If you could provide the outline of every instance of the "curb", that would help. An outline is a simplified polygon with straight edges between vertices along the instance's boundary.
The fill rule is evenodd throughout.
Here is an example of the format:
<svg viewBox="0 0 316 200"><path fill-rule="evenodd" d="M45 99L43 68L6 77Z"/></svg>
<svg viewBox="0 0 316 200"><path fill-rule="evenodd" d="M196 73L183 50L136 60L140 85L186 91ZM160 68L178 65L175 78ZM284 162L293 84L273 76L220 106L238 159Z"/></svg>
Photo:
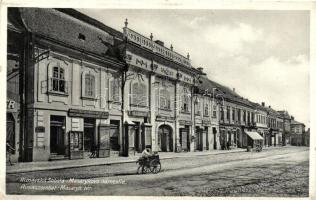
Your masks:
<svg viewBox="0 0 316 200"><path fill-rule="evenodd" d="M46 171L50 171L64 169L80 168L87 167L97 166L118 164L127 163L133 163L137 161L137 159L133 159L131 160L115 161L111 161L107 163L94 163L82 165L63 166L52 168L45 168L45 167L38 169L19 169L10 171L10 170L5 173L7 174L24 173L29 172ZM242 150L236 151L227 151L219 152L215 154L210 153L210 154L191 155L187 156L170 156L162 158L159 159L162 160L166 160L176 158L187 158L201 156L217 155L222 154L235 153L246 152L243 148Z"/></svg>

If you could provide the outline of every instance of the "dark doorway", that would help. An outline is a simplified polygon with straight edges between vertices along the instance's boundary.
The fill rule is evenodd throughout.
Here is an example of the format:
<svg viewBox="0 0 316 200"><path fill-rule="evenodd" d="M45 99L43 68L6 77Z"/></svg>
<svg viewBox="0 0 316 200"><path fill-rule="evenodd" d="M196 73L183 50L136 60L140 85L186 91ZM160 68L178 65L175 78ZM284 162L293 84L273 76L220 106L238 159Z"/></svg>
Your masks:
<svg viewBox="0 0 316 200"><path fill-rule="evenodd" d="M50 119L50 150L51 154L53 154L64 155L65 153L65 117L63 116L51 116Z"/></svg>
<svg viewBox="0 0 316 200"><path fill-rule="evenodd" d="M214 139L212 140L214 140L214 144L213 148L216 149L217 149L217 140L216 139L217 135L217 131L215 127L213 127L212 130Z"/></svg>
<svg viewBox="0 0 316 200"><path fill-rule="evenodd" d="M88 152L92 152L92 151L96 150L95 135L95 126L96 122L95 118L84 118L84 151Z"/></svg>
<svg viewBox="0 0 316 200"><path fill-rule="evenodd" d="M208 132L208 127L205 127L205 132L206 136L205 134L206 140L205 139L206 142L206 150L209 150L209 145Z"/></svg>
<svg viewBox="0 0 316 200"><path fill-rule="evenodd" d="M172 132L170 127L166 125L163 125L159 127L158 132L158 145L160 149L160 151L166 152L173 151L173 143Z"/></svg>
<svg viewBox="0 0 316 200"><path fill-rule="evenodd" d="M180 142L182 151L189 151L190 147L189 138L189 126L185 126L185 128L181 128L180 131Z"/></svg>
<svg viewBox="0 0 316 200"><path fill-rule="evenodd" d="M140 126L140 122L133 121L134 124L135 122L135 150L140 153L141 153L143 149L142 146L143 146L142 143L143 145L142 135L142 131Z"/></svg>
<svg viewBox="0 0 316 200"><path fill-rule="evenodd" d="M197 141L196 150L201 151L203 150L203 129L202 129L198 127L196 127L196 131Z"/></svg>
<svg viewBox="0 0 316 200"><path fill-rule="evenodd" d="M8 144L14 149L15 149L15 121L11 113L7 113L6 126L6 139ZM8 149L7 149L11 154L15 154L15 151L10 148ZM8 146L6 147L8 148Z"/></svg>
<svg viewBox="0 0 316 200"><path fill-rule="evenodd" d="M120 150L119 141L120 131L119 129L120 125L120 121L118 120L110 120L111 127L110 134L110 150L113 151L118 151Z"/></svg>

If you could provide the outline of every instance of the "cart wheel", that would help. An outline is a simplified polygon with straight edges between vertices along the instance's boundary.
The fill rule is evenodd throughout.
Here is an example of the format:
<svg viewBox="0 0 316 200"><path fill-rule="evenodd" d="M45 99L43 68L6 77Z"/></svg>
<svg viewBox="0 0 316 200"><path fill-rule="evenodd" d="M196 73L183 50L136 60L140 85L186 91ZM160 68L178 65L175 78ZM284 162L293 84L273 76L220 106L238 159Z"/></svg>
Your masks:
<svg viewBox="0 0 316 200"><path fill-rule="evenodd" d="M159 173L161 169L161 165L159 160L152 160L150 163L150 171L155 174Z"/></svg>
<svg viewBox="0 0 316 200"><path fill-rule="evenodd" d="M146 174L151 172L151 170L149 166L145 165L142 167L142 174Z"/></svg>

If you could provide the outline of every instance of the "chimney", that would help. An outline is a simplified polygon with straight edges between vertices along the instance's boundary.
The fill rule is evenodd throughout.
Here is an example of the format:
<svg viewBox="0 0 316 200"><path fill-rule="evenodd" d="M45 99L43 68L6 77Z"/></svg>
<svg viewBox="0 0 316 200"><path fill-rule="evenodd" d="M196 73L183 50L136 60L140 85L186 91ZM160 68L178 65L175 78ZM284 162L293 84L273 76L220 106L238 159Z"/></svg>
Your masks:
<svg viewBox="0 0 316 200"><path fill-rule="evenodd" d="M160 40L155 40L154 42L159 45L164 46L164 42Z"/></svg>
<svg viewBox="0 0 316 200"><path fill-rule="evenodd" d="M294 116L291 116L291 120L294 120Z"/></svg>
<svg viewBox="0 0 316 200"><path fill-rule="evenodd" d="M271 108L270 104L268 107Z"/></svg>
<svg viewBox="0 0 316 200"><path fill-rule="evenodd" d="M235 88L233 88L233 92L235 92Z"/></svg>
<svg viewBox="0 0 316 200"><path fill-rule="evenodd" d="M261 104L264 108L265 106L265 102L262 102Z"/></svg>

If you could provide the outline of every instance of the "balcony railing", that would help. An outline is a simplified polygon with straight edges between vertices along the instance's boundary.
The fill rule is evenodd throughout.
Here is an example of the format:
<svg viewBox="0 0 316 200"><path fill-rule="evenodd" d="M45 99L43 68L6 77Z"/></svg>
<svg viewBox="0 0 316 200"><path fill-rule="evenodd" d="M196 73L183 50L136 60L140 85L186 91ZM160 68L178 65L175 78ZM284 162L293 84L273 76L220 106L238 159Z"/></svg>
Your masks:
<svg viewBox="0 0 316 200"><path fill-rule="evenodd" d="M144 48L148 49L160 55L173 61L188 67L191 67L191 62L188 58L183 56L178 53L171 50L163 46L156 43L152 40L130 29L126 27L124 27L124 34L125 36L128 40L137 44Z"/></svg>

